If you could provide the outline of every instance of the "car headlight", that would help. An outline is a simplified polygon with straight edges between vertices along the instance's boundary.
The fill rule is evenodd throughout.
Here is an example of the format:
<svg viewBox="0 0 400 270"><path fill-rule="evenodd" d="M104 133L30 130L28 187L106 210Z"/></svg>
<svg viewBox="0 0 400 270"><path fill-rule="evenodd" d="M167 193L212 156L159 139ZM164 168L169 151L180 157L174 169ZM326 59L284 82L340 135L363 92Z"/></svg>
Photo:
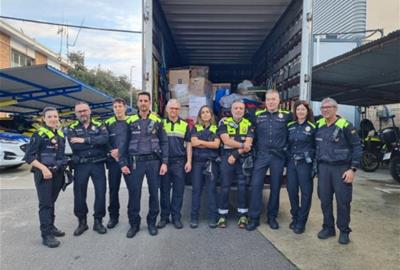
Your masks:
<svg viewBox="0 0 400 270"><path fill-rule="evenodd" d="M19 141L6 139L4 138L0 138L0 143L9 144L19 144Z"/></svg>

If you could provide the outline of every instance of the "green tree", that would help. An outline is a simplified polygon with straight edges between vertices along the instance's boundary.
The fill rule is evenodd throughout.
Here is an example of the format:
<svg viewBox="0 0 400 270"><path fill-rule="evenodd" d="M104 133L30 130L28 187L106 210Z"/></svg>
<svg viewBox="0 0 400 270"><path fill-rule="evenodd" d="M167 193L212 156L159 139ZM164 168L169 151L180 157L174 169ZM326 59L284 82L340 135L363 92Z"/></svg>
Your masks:
<svg viewBox="0 0 400 270"><path fill-rule="evenodd" d="M129 104L129 92L131 85L126 75L120 76L115 75L112 71L99 68L93 69L88 69L85 65L85 61L84 52L80 51L68 53L68 58L74 67L68 70L68 74L89 85L99 89L109 94L114 97L120 97L125 99ZM134 99L133 104L135 104L135 96L132 98Z"/></svg>

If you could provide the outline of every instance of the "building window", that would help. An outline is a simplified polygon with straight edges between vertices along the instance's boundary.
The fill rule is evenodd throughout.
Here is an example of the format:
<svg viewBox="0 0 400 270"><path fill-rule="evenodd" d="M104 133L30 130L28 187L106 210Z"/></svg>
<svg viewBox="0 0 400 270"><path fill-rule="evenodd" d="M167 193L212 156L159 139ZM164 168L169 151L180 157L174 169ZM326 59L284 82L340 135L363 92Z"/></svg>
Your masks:
<svg viewBox="0 0 400 270"><path fill-rule="evenodd" d="M16 67L29 66L34 65L34 59L31 58L26 55L23 54L18 51L14 50L12 50L11 68L12 67Z"/></svg>

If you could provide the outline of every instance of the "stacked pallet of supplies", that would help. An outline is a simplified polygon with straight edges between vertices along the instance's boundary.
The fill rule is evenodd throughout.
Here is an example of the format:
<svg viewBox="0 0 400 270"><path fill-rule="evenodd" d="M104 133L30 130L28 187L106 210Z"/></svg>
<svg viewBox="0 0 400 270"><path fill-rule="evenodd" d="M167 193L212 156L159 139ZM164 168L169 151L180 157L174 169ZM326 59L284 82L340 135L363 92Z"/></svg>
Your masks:
<svg viewBox="0 0 400 270"><path fill-rule="evenodd" d="M188 67L177 68L169 70L169 85L170 97L178 100L181 104L181 112L180 114L181 118L189 120L192 123L196 121L198 112L201 106L206 105L212 106L212 85L208 78L208 66L190 66Z"/></svg>

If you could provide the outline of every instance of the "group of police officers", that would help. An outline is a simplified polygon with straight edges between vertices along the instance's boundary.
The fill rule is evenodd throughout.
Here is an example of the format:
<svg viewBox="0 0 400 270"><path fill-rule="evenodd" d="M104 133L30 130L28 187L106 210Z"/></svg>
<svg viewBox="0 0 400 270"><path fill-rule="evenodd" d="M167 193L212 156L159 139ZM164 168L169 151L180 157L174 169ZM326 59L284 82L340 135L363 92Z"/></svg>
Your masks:
<svg viewBox="0 0 400 270"><path fill-rule="evenodd" d="M106 226L110 230L119 223L119 192L122 175L125 180L129 195L127 211L130 227L125 237L133 238L141 228L140 206L143 178L147 178L149 194L149 209L146 219L150 235L157 235L159 230L171 222L176 229L182 229L181 213L186 175L190 173L192 185L192 201L190 219L190 228L198 228L202 191L206 186L207 194L208 226L224 228L228 225L229 197L232 182L236 183L238 192L237 197L238 227L251 231L260 225L264 179L269 169L270 190L267 211L267 222L271 229L278 229L279 198L283 171L287 166L287 189L290 201L292 220L289 226L295 233L300 234L304 232L311 206L314 176L318 173L318 193L324 218L322 230L318 234L318 238L325 239L336 234L333 212L333 195L335 194L337 205L337 226L340 231L339 244L349 244L350 205L352 196L352 185L361 155L361 145L355 129L350 122L337 115L337 102L329 97L321 102L321 118L314 124L312 111L306 101L298 101L294 103L293 113L279 109L280 99L278 91L270 89L266 92L265 109L257 111L253 116L245 117L245 104L241 101L236 101L232 104L230 117L223 118L217 123L211 108L204 106L200 108L195 125L191 130L188 123L179 117L180 103L174 99L169 100L166 107L166 118L162 119L150 110L151 98L148 92L140 92L137 99L138 113L126 116L127 105L123 99L117 98L113 101L114 115L103 123L93 118L88 103L80 102L75 105L76 120L72 122L63 133L59 126L59 118L56 108L47 107L43 111L44 124L32 137L25 156L26 163L31 164L38 196L40 228L44 246L57 247L61 243L57 238L66 234L55 226L54 206L60 190L65 187L66 180L64 176L68 161L64 153L66 136L73 152L71 161L74 173L74 213L79 222L73 234L78 237L88 229L87 220L88 209L86 201L89 177L93 182L95 193L93 230L101 234L108 232L102 221L106 213L106 166L108 170L109 202L109 221ZM216 179L220 179L220 188L218 192ZM161 218L156 225L158 214Z"/></svg>

